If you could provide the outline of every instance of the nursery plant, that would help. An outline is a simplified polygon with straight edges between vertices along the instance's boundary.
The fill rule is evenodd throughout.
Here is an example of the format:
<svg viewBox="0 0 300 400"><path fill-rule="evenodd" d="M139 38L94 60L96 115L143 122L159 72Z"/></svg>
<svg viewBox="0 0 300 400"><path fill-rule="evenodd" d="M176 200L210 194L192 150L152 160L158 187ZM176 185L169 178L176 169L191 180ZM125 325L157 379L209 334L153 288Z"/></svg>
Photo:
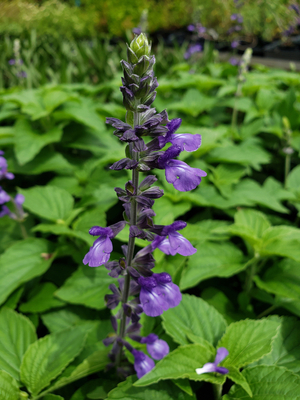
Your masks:
<svg viewBox="0 0 300 400"><path fill-rule="evenodd" d="M87 85L47 85L33 90L9 89L1 93L0 128L1 229L0 244L0 323L0 395L5 400L157 399L298 399L300 391L300 299L299 160L299 73L258 68L248 72L249 51L240 67L215 63L194 71L184 62L169 68L168 75L155 79L155 58L145 34L135 37L127 49L127 60L121 60L123 75L122 82L112 80L95 87Z"/></svg>

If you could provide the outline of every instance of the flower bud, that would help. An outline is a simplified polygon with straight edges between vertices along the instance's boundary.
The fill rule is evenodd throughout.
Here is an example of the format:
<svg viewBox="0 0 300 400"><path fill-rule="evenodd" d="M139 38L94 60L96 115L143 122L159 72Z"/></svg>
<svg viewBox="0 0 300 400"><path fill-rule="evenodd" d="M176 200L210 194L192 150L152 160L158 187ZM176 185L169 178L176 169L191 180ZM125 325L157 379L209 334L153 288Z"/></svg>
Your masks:
<svg viewBox="0 0 300 400"><path fill-rule="evenodd" d="M138 59L144 55L149 56L150 56L151 48L151 44L149 44L148 40L145 34L141 33L140 35L135 37L131 43L130 48L135 54ZM129 51L128 52L129 55L129 52L131 57L131 52ZM132 62L135 63L137 62Z"/></svg>

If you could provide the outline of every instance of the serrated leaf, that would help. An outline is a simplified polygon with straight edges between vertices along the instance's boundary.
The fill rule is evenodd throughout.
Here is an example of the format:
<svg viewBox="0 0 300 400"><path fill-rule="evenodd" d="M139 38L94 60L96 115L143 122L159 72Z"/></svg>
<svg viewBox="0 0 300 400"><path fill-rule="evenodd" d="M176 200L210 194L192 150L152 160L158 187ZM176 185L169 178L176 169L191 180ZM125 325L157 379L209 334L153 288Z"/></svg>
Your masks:
<svg viewBox="0 0 300 400"><path fill-rule="evenodd" d="M35 186L29 189L20 189L20 193L25 196L24 208L37 215L41 217L55 222L58 220L63 220L67 219L71 212L74 204L74 200L70 193L63 189L55 186Z"/></svg>
<svg viewBox="0 0 300 400"><path fill-rule="evenodd" d="M187 378L196 381L204 381L219 384L223 384L226 378L224 375L214 374L202 374L198 375L195 370L201 367L208 362L213 362L215 354L211 352L210 347L198 344L189 344L191 345L179 346L177 349L170 353L157 363L154 368L135 383L135 386L148 386L161 380L172 379L182 379Z"/></svg>
<svg viewBox="0 0 300 400"><path fill-rule="evenodd" d="M168 109L180 111L186 114L191 116L196 117L202 112L211 109L216 102L216 99L213 97L209 97L203 94L196 89L190 88L184 95L181 101L168 104Z"/></svg>
<svg viewBox="0 0 300 400"><path fill-rule="evenodd" d="M93 268L86 266L80 266L76 272L72 275L56 293L56 296L61 299L70 303L77 304L81 304L91 308L100 309L106 308L104 297L109 291L108 286L112 283L114 283L114 279L109 276L107 271L103 265L97 268Z"/></svg>
<svg viewBox="0 0 300 400"><path fill-rule="evenodd" d="M70 237L78 238L82 240L90 246L92 246L93 242L94 242L94 238L87 233L85 232L73 230L65 225L55 224L37 224L32 230L32 232L38 232L49 233L57 235L62 235Z"/></svg>
<svg viewBox="0 0 300 400"><path fill-rule="evenodd" d="M101 207L101 206L94 209L86 211L77 218L73 224L73 229L78 230L84 232L88 234L90 228L95 225L100 226L106 226L106 217L105 210L106 212L105 206Z"/></svg>
<svg viewBox="0 0 300 400"><path fill-rule="evenodd" d="M23 165L32 160L39 152L42 148L51 143L58 142L60 141L63 133L62 126L56 126L45 133L41 133L33 130L29 121L24 119L19 119L16 123L14 127L15 137L14 136L15 146L15 151L16 157L20 165Z"/></svg>
<svg viewBox="0 0 300 400"><path fill-rule="evenodd" d="M90 355L86 357L84 361L77 365L68 376L64 376L56 381L49 389L49 390L53 391L64 386L69 384L84 377L100 371L104 369L109 363L108 353L110 352L110 349L104 347L104 344L102 349L94 352Z"/></svg>
<svg viewBox="0 0 300 400"><path fill-rule="evenodd" d="M57 288L52 282L48 282L40 284L35 290L33 294L31 294L30 298L26 303L22 303L19 308L21 312L34 313L41 313L56 307L62 307L65 303L58 299L53 296L53 295Z"/></svg>
<svg viewBox="0 0 300 400"><path fill-rule="evenodd" d="M23 283L28 281L35 277L42 275L50 266L54 258L53 248L51 243L43 239L30 238L16 243L7 249L0 258L0 304L2 304L13 291ZM42 256L46 254L51 256L48 258Z"/></svg>
<svg viewBox="0 0 300 400"><path fill-rule="evenodd" d="M229 277L239 272L244 269L245 265L243 262L243 254L236 246L229 242L214 243L208 242L202 242L195 246L198 252L191 256L190 255L186 268L183 270L179 286L183 290L195 286L200 282L206 279L217 276L220 277Z"/></svg>
<svg viewBox="0 0 300 400"><path fill-rule="evenodd" d="M23 358L21 366L21 381L25 384L27 388L33 395L37 395L42 389L48 386L53 379L57 377L74 358L82 351L86 337L86 330L76 327L45 336L32 344L27 350Z"/></svg>
<svg viewBox="0 0 300 400"><path fill-rule="evenodd" d="M166 197L161 198L159 204L158 202L154 205L153 209L156 215L155 218L155 222L158 224L171 224L178 216L183 215L191 209L192 205L191 203L182 201L182 202L175 204Z"/></svg>
<svg viewBox="0 0 300 400"><path fill-rule="evenodd" d="M236 384L242 387L247 393L251 398L252 396L252 391L247 381L244 376L245 375L242 375L238 368L232 367L229 368L229 372L226 376L230 379Z"/></svg>
<svg viewBox="0 0 300 400"><path fill-rule="evenodd" d="M1 400L19 400L20 398L20 391L17 383L13 377L9 374L6 372L2 370L0 370L0 396Z"/></svg>
<svg viewBox="0 0 300 400"><path fill-rule="evenodd" d="M64 398L58 395L50 394L48 394L44 396L43 395L42 400L64 400Z"/></svg>
<svg viewBox="0 0 300 400"><path fill-rule="evenodd" d="M272 349L271 353L265 356L257 362L257 364L270 365L276 365L284 367L289 370L299 375L300 371L300 322L296 318L290 317L280 317L281 323L278 336L274 340L272 345Z"/></svg>
<svg viewBox="0 0 300 400"><path fill-rule="evenodd" d="M261 289L265 290L270 293L280 296L300 301L300 263L293 260L288 259L284 259L278 263L276 263L271 267L268 268L265 273L262 277L256 276L254 278L256 285Z"/></svg>
<svg viewBox="0 0 300 400"><path fill-rule="evenodd" d="M230 390L229 394L222 397L223 400L236 400L241 399L245 400L249 399L256 400L300 400L300 378L296 375L282 367L274 366L258 366L256 367L244 369L242 373L249 385L253 393L253 397L250 397L241 387L234 385Z"/></svg>
<svg viewBox="0 0 300 400"><path fill-rule="evenodd" d="M288 226L275 226L271 227L265 231L262 237L262 242L261 246L258 250L261 255L277 255L287 257L300 262L300 229Z"/></svg>
<svg viewBox="0 0 300 400"><path fill-rule="evenodd" d="M260 170L262 164L268 164L270 161L270 155L267 151L263 149L258 138L250 138L239 144L234 144L230 142L224 142L223 146L213 149L209 154L207 161L210 163L220 162L231 163L235 163L247 166L250 166L257 170Z"/></svg>
<svg viewBox="0 0 300 400"><path fill-rule="evenodd" d="M29 345L36 341L37 339L34 327L28 318L8 308L2 308L0 314L0 324L1 328L0 333L0 369L2 369L9 373L12 377L18 381L20 380L19 372L22 358Z"/></svg>
<svg viewBox="0 0 300 400"><path fill-rule="evenodd" d="M33 160L22 166L18 164L16 159L10 159L10 171L15 173L32 175L36 175L45 172L50 171L54 171L61 172L62 170L66 173L73 173L73 166L64 158L62 154L53 151L48 149L42 149L41 151Z"/></svg>
<svg viewBox="0 0 300 400"><path fill-rule="evenodd" d="M136 382L136 378L133 376L129 376L126 381L119 384L116 388L109 392L107 400L115 399L113 400L158 400L171 400L175 399L182 400L196 400L195 396L192 397L185 392L179 391L178 387L171 382L161 382L157 384L153 385L149 387L137 387L132 385Z"/></svg>
<svg viewBox="0 0 300 400"><path fill-rule="evenodd" d="M233 366L237 368L243 367L261 358L265 355L271 352L272 347L272 343L277 334L280 323L267 319L260 320L244 320L230 324L227 328L225 333L217 345L217 348L224 347L229 351L229 354L223 362L224 367L228 367Z"/></svg>
<svg viewBox="0 0 300 400"><path fill-rule="evenodd" d="M165 330L178 344L189 344L188 336L189 334L197 336L204 339L210 343L215 345L226 329L227 324L223 317L211 306L203 300L194 296L184 294L180 303L176 308L170 309L162 314L163 324Z"/></svg>

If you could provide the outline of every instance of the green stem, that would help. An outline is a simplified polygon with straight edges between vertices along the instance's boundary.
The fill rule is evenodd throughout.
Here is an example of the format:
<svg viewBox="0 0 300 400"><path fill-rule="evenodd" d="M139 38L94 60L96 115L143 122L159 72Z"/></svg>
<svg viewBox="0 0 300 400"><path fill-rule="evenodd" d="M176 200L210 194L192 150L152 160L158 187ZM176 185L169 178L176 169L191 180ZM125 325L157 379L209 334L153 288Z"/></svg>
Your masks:
<svg viewBox="0 0 300 400"><path fill-rule="evenodd" d="M28 238L28 234L25 227L22 222L20 222L20 226L23 238L26 239Z"/></svg>
<svg viewBox="0 0 300 400"><path fill-rule="evenodd" d="M135 237L129 237L127 254L126 261L127 266L131 265L134 256L135 242ZM130 220L130 226L136 225L137 221L137 203L135 197L132 197L131 203ZM124 284L122 303L123 304L127 303L129 295L130 285L130 276L128 273L125 277ZM123 339L125 335L126 325L126 316L123 312L121 319L119 334L119 338ZM135 189L135 195L137 195L139 176L139 171L135 168L132 173L132 182ZM116 360L116 365L119 366L121 362L123 349L123 344L119 344L119 349ZM139 113L134 113L134 126L139 125ZM131 151L132 156L133 159L138 160L139 156L138 152ZM132 143L131 145L131 149L132 151Z"/></svg>
<svg viewBox="0 0 300 400"><path fill-rule="evenodd" d="M247 294L249 294L252 288L253 284L253 279L256 273L256 269L258 260L258 257L255 257L248 261L246 265L248 264L247 275L245 283L245 290Z"/></svg>
<svg viewBox="0 0 300 400"><path fill-rule="evenodd" d="M288 175L290 171L291 161L291 155L289 154L287 154L285 158L285 175L284 184L284 188L286 188L287 180Z"/></svg>
<svg viewBox="0 0 300 400"><path fill-rule="evenodd" d="M213 384L213 388L214 396L215 400L220 400L222 397L222 385L218 384Z"/></svg>
<svg viewBox="0 0 300 400"><path fill-rule="evenodd" d="M272 305L272 306L268 308L257 316L256 319L259 319L267 315L279 307L279 305Z"/></svg>

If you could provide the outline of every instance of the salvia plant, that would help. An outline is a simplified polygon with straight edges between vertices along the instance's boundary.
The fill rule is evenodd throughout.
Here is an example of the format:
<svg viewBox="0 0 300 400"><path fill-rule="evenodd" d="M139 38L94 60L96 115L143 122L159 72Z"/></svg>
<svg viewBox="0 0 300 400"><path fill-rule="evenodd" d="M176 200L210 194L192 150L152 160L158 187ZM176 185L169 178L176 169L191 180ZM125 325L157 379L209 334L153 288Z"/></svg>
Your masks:
<svg viewBox="0 0 300 400"><path fill-rule="evenodd" d="M142 33L134 38L127 50L127 61L121 61L124 73L121 89L123 96L123 103L127 111L125 122L115 118L107 118L107 123L115 128L114 134L122 141L126 143L126 157L114 163L110 168L114 170L132 169L132 179L125 184L125 188L114 188L124 208L123 220L105 228L94 225L88 232L97 238L82 262L92 267L104 266L110 271L109 275L117 279L118 285L111 284L110 289L113 294L106 295L107 307L114 310L121 302L120 310L112 318L112 325L115 333L104 340L105 345L113 345L110 356L113 365L126 375L127 370L123 363L123 350L124 346L134 355L134 367L139 379L155 366L154 361L144 353L134 348L127 340L127 337L134 341L147 344L147 350L153 359L159 360L169 353L169 345L153 333L144 338L139 335L141 326L139 322L141 313L151 317L159 316L165 311L178 305L182 298L179 288L172 280L168 272L153 273L154 263L153 251L158 248L167 255L179 254L186 256L194 254L196 250L187 239L178 232L186 227L185 221L178 221L166 226L155 224L153 220L155 214L152 208L155 200L163 196L163 191L154 185L157 179L155 175L149 174L155 168L165 170L166 181L182 192L189 191L197 187L206 173L200 169L192 168L184 162L177 159L182 151L193 152L201 146L201 136L197 134L175 134L181 122L180 118L169 121L166 109L158 114L151 106L156 96L157 81L153 69L155 58L151 53L151 47L145 35ZM111 240L127 225L129 225L129 236L128 245L122 245L124 257L114 261L109 261L113 248ZM135 253L135 238L140 238L149 241L149 245ZM141 173L147 174L144 178L140 178Z"/></svg>

